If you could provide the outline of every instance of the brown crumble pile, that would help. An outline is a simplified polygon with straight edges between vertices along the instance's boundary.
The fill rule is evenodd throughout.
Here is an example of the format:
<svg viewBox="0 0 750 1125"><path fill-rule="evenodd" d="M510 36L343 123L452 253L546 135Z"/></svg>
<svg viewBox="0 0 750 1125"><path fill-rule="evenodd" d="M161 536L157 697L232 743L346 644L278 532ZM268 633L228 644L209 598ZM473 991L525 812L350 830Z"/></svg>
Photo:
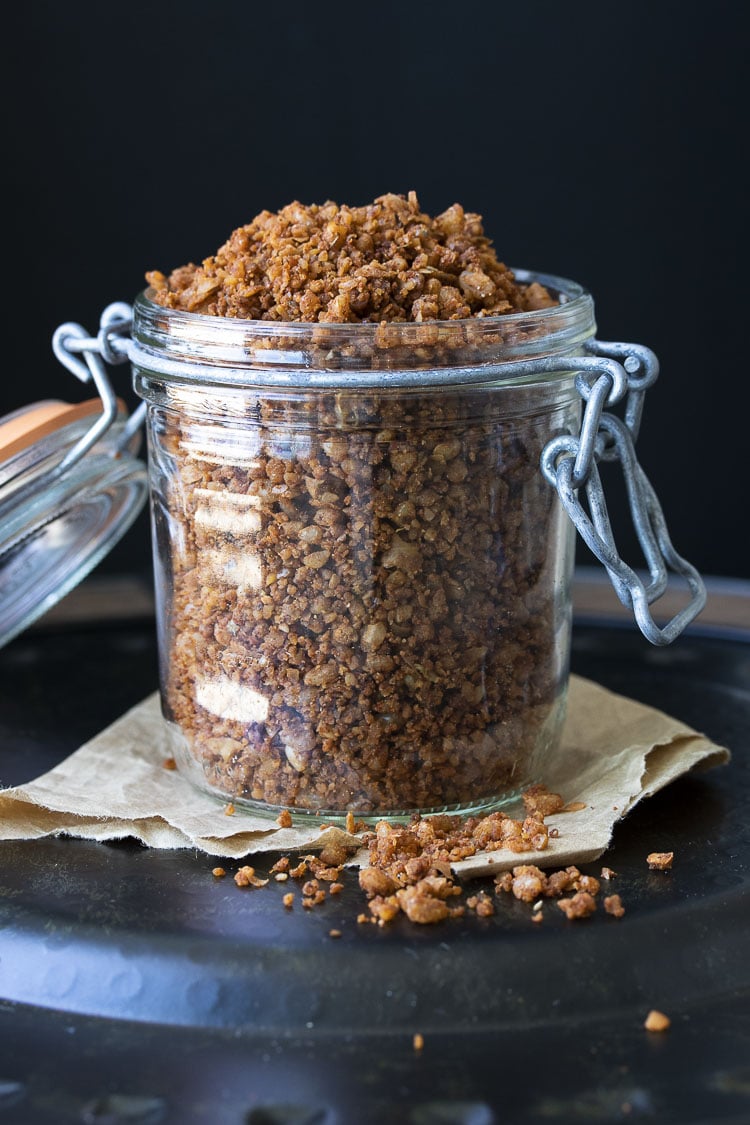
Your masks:
<svg viewBox="0 0 750 1125"><path fill-rule="evenodd" d="M464 890L451 871L451 863L482 852L505 847L517 852L546 850L548 835L543 816L577 808L581 802L565 803L562 797L537 784L522 795L526 811L532 815L518 821L498 811L479 817L436 815L428 817L414 816L408 825L398 826L383 820L362 834L361 842L369 851L369 865L358 870L358 882L366 898L369 913L361 912L355 921L385 926L402 914L417 924L434 924L472 912L479 917L490 917L497 911L491 894L483 889L467 896L463 902L453 902ZM601 880L571 865L559 870L546 871L535 865L519 864L494 877L494 897L506 894L532 907L531 922L542 923L545 900L556 900L556 906L572 921L588 917L596 911L602 881L611 882L618 874L606 865L601 870ZM263 887L270 881L301 880L301 906L308 911L343 891L343 867L360 846L335 837L317 854L306 855L294 864L287 854L274 861L267 879L259 879L251 866L240 867L234 877L238 887ZM607 894L602 901L605 914L620 919L626 912L619 894ZM285 908L291 909L296 898L290 891L281 898ZM347 816L348 827L362 829L364 825Z"/></svg>
<svg viewBox="0 0 750 1125"><path fill-rule="evenodd" d="M213 316L287 322L390 322L469 319L546 308L557 303L541 284L519 285L510 269L498 260L478 214L467 212L457 202L435 218L421 211L415 191L406 196L388 193L363 206L353 207L330 202L305 206L296 200L275 213L263 211L248 224L234 230L226 243L199 265L191 263L174 270L167 276L155 269L145 274L155 302L165 307Z"/></svg>

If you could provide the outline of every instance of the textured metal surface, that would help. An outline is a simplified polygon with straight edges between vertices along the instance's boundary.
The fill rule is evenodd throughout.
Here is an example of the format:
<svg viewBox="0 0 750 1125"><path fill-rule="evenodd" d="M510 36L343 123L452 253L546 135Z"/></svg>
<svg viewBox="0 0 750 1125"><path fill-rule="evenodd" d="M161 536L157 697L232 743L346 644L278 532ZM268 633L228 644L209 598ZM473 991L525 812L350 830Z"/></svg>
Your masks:
<svg viewBox="0 0 750 1125"><path fill-rule="evenodd" d="M683 779L638 807L618 828L607 858L628 912L619 922L602 914L578 924L549 912L541 927L530 924L528 906L503 900L493 919L464 918L433 929L400 921L386 930L355 925L362 902L353 876L345 880L345 893L312 912L283 910L280 884L245 892L210 875L214 860L190 851L157 853L125 841L111 846L64 839L0 844L0 1121L37 1122L313 1123L383 1121L475 1125L506 1121L747 1121L750 1117L750 961L747 957L748 889L748 743L750 739L750 642L689 634L671 649L655 649L626 629L585 626L574 631L573 669L679 716L735 751L730 767ZM155 644L149 624L29 633L0 652L2 782L21 782L49 767L155 686ZM645 1033L642 1020L651 1006L669 1012L673 1027L662 1037ZM650 872L644 861L649 850L673 850L677 856L671 873ZM412 1050L413 1033L425 1035L423 1052Z"/></svg>

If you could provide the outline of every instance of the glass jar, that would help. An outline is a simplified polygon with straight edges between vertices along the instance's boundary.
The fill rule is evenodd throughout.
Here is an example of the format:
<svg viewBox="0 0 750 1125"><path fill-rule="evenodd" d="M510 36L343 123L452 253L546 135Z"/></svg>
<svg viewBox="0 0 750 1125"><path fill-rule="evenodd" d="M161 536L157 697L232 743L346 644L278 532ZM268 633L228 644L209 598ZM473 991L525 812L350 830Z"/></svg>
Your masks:
<svg viewBox="0 0 750 1125"><path fill-rule="evenodd" d="M545 777L545 764L557 748L565 707L570 642L573 527L539 465L544 447L578 432L581 401L575 385L576 365L545 361L580 355L595 329L592 297L571 281L517 271L519 281L539 281L560 298L553 308L470 321L373 324L256 323L165 309L141 294L134 305L132 362L136 389L147 405L162 704L179 768L200 787L240 805L276 814L395 817L440 810L487 811Z"/></svg>

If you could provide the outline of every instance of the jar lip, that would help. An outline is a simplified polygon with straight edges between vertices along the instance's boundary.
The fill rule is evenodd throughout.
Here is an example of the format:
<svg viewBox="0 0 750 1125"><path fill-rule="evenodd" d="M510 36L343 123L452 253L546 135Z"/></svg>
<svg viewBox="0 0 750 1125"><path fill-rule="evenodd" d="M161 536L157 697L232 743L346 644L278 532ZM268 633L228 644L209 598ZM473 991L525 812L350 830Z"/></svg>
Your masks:
<svg viewBox="0 0 750 1125"><path fill-rule="evenodd" d="M379 322L375 321L344 322L293 321L259 320L217 316L164 307L151 299L154 290L149 286L136 296L136 303L140 311L167 317L176 324L182 322L195 326L204 325L208 331L218 323L236 326L238 330L270 336L307 337L313 332L355 336L375 336L385 322L394 331L424 332L436 326L443 328L480 327L488 332L512 325L528 323L532 320L540 324L554 321L561 311L571 314L588 308L592 301L591 293L576 281L555 275L513 267L512 272L519 284L527 285L537 281L562 299L560 304L537 310L529 310L493 316L445 320Z"/></svg>
<svg viewBox="0 0 750 1125"><path fill-rule="evenodd" d="M401 385L424 381L423 372L437 373L431 381L440 381L439 373L450 369L458 382L474 382L479 368L485 382L489 370L512 361L573 354L595 333L593 298L578 282L545 273L516 268L514 275L523 285L538 281L558 297L559 303L551 307L496 316L449 320L365 322L294 322L232 318L167 308L152 300L153 290L146 289L135 298L131 360L135 368L177 381L218 383L225 385L343 383L382 385L384 377Z"/></svg>

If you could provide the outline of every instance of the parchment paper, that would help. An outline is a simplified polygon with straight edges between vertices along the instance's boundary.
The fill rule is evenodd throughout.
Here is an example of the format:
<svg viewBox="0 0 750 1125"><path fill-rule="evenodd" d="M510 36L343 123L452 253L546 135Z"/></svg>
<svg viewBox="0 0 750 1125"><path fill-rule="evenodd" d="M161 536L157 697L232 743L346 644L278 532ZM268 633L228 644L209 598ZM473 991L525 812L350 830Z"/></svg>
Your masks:
<svg viewBox="0 0 750 1125"><path fill-rule="evenodd" d="M198 791L177 772L163 767L170 751L156 693L148 697L50 771L28 784L0 790L0 839L32 839L56 834L100 841L132 837L153 848L193 848L214 856L238 858L265 851L311 851L342 831L313 822L305 827L280 828L274 820L238 808L229 816L225 804ZM715 766L730 761L730 752L674 718L605 689L588 680L572 676L562 746L544 782L571 803L582 802L585 809L548 816L546 823L560 832L546 851L520 855L504 850L480 854L453 865L462 879L529 862L548 867L590 861L600 856L608 847L614 826L635 804L693 768ZM505 811L518 815L510 805Z"/></svg>

